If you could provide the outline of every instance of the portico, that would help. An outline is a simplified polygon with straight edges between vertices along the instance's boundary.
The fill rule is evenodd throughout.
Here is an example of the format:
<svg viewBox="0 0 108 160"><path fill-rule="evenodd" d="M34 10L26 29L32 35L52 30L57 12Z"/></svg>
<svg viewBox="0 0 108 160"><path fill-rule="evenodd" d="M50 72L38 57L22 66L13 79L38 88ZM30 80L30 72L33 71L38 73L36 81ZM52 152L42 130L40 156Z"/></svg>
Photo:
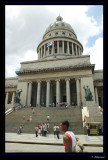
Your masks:
<svg viewBox="0 0 108 160"><path fill-rule="evenodd" d="M30 83L30 85L33 85L31 92L31 93L28 94L28 99L31 105L37 107L43 106L45 107L49 107L53 105L54 102L55 106L58 106L60 103L65 102L67 103L67 105L71 106L72 104L77 105L77 104L80 105L80 92L77 92L77 90L80 91L79 85L78 82L75 82L78 80L66 78L64 79L47 80L45 81L38 81ZM27 91L30 92L30 90ZM35 92L35 97L34 95Z"/></svg>

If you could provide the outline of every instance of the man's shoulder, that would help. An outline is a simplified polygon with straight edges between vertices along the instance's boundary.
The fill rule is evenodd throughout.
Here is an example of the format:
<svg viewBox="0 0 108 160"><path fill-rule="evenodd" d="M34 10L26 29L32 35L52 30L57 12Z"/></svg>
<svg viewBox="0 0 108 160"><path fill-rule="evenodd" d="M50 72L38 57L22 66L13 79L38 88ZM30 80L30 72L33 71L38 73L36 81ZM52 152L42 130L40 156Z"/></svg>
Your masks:
<svg viewBox="0 0 108 160"><path fill-rule="evenodd" d="M64 135L63 138L64 141L68 141L69 139L70 138L66 135Z"/></svg>

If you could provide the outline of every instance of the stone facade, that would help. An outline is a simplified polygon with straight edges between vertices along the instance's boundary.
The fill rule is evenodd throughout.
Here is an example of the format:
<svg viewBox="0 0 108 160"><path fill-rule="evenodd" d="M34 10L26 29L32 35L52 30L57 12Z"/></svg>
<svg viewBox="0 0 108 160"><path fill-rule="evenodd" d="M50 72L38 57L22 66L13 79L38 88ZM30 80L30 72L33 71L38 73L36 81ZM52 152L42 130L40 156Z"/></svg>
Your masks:
<svg viewBox="0 0 108 160"><path fill-rule="evenodd" d="M42 40L37 48L38 60L25 62L21 62L21 70L16 72L18 76L17 78L10 78L6 79L6 89L5 104L7 108L9 105L12 107L14 102L13 99L14 99L15 91L18 89L22 89L21 97L21 105L31 105L35 107L45 106L46 107L50 107L54 105L58 107L60 103L65 102L70 106L74 105L81 106L86 106L85 92L83 86L89 86L91 92L93 97L93 103L103 106L103 71L95 71L94 68L95 64L90 64L90 55L82 55L83 51L83 47L81 43L77 40L77 36L71 26L67 23L62 21L62 17L59 16L54 23L49 26L46 30ZM51 41L49 40L54 40L54 43L50 48L45 45ZM12 92L10 97L11 101L7 100L9 99L10 92Z"/></svg>

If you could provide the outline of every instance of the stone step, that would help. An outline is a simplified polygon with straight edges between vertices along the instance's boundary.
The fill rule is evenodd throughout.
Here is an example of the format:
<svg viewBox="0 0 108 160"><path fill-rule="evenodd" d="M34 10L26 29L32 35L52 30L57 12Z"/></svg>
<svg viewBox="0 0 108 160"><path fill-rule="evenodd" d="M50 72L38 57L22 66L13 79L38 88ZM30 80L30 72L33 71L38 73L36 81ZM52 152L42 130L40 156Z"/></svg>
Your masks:
<svg viewBox="0 0 108 160"><path fill-rule="evenodd" d="M53 133L53 129L54 123L58 125L64 120L68 120L70 123L70 130L71 130L77 134L84 133L84 131L82 125L82 120L81 109L79 108L72 109L72 108L65 109L55 108L57 107L52 108L44 107L46 108L41 107L43 108L34 108L35 112L33 115L32 112L31 108L24 108L14 112L9 115L5 116L6 132L17 132L18 128L21 124L24 125L23 132L26 133L35 133L35 129L34 131L35 126L39 123L40 124L45 123L47 120L47 115L51 116L50 117L50 132ZM28 120L30 115L32 115L32 122L26 120ZM23 120L23 116L25 116L25 120Z"/></svg>

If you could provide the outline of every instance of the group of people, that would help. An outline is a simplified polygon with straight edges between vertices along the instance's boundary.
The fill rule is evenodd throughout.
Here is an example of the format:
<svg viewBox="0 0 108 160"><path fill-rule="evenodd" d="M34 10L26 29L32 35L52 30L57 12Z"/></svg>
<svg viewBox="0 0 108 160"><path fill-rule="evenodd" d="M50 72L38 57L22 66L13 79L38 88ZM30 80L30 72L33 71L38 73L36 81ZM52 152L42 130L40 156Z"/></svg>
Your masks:
<svg viewBox="0 0 108 160"><path fill-rule="evenodd" d="M83 152L84 150L83 144L82 146L81 143L78 143L78 140L72 131L69 131L69 122L66 120L62 122L60 126L59 128L59 126L54 124L53 128L54 132L54 138L56 134L58 139L60 138L59 136L60 130L59 130L61 127L61 131L65 132L64 133L63 139L63 143L65 148L65 152ZM42 134L42 136L46 136L47 132L48 134L49 128L49 122L45 122L47 123L43 123L42 125L38 124L35 128L36 134L36 136L37 138L39 133L41 137ZM23 126L21 124L18 131L19 134L22 133Z"/></svg>
<svg viewBox="0 0 108 160"><path fill-rule="evenodd" d="M49 122L45 122L47 123L43 123L42 125L38 124L35 128L36 137L38 137L38 135L43 136L47 136L45 135L49 134L50 130L49 132ZM55 125L55 123L53 127L54 135L54 139L57 135L58 140L60 138L59 133L60 135L60 130L59 125Z"/></svg>
<svg viewBox="0 0 108 160"><path fill-rule="evenodd" d="M38 135L42 136L46 136L49 132L49 122L45 122L47 123L43 123L42 125L38 124L35 128L36 137L38 137Z"/></svg>

